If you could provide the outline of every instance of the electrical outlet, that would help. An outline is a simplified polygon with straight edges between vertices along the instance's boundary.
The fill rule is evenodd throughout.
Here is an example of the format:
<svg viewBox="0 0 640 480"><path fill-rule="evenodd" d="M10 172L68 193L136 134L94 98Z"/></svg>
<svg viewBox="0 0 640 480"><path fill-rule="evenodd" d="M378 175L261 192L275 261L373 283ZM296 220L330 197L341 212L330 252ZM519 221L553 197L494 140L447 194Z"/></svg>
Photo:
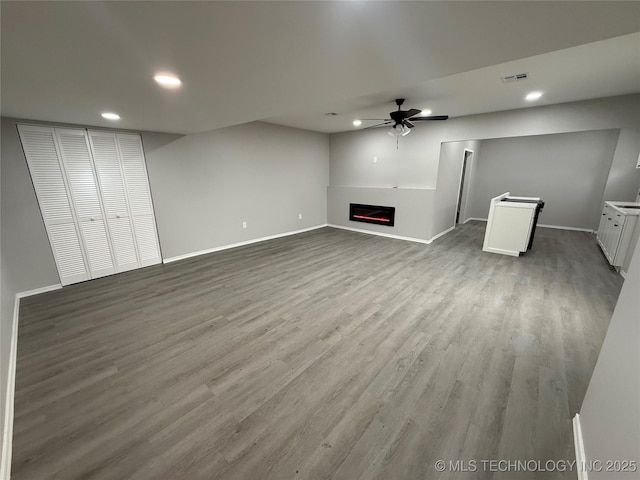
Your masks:
<svg viewBox="0 0 640 480"><path fill-rule="evenodd" d="M302 217L302 213L299 213L298 216L298 217L301 221Z"/></svg>
<svg viewBox="0 0 640 480"><path fill-rule="evenodd" d="M373 163L377 163L378 161L378 160L377 156L374 156L373 159Z"/></svg>
<svg viewBox="0 0 640 480"><path fill-rule="evenodd" d="M247 223L248 222L244 221L242 223L242 228L245 229L247 228Z"/></svg>

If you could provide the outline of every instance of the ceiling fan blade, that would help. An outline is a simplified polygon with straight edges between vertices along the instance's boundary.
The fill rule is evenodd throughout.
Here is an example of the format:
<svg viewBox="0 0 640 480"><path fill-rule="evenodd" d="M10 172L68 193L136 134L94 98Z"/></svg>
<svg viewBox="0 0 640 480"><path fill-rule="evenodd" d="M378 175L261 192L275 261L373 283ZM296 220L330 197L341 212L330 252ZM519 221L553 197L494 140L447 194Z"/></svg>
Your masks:
<svg viewBox="0 0 640 480"><path fill-rule="evenodd" d="M393 121L389 120L388 121L363 128L365 129L372 128L376 128L390 125L394 123Z"/></svg>
<svg viewBox="0 0 640 480"><path fill-rule="evenodd" d="M438 115L436 116L415 117L409 119L409 120L414 121L435 121L446 120L450 117L447 115Z"/></svg>
<svg viewBox="0 0 640 480"><path fill-rule="evenodd" d="M407 119L402 123L409 128L414 128L415 125L408 119Z"/></svg>
<svg viewBox="0 0 640 480"><path fill-rule="evenodd" d="M407 118L412 117L421 113L421 110L415 109L411 109L406 112L406 116Z"/></svg>
<svg viewBox="0 0 640 480"><path fill-rule="evenodd" d="M391 121L391 119L387 118L363 118L359 120L366 121Z"/></svg>

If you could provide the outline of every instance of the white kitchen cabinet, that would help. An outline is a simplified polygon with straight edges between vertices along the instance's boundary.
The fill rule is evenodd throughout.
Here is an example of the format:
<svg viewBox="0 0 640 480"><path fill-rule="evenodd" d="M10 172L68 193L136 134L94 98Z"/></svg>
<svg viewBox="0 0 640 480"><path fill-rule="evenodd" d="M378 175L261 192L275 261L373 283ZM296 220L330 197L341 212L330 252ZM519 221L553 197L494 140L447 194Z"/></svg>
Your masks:
<svg viewBox="0 0 640 480"><path fill-rule="evenodd" d="M491 200L489 213L483 245L483 251L513 256L518 256L527 251L535 224L537 208L540 198L534 197L511 197L509 191L496 197Z"/></svg>
<svg viewBox="0 0 640 480"><path fill-rule="evenodd" d="M640 225L638 221L640 214L640 203L636 202L622 202L608 201L604 204L597 235L597 240L607 259L611 265L618 268L623 266L631 248L634 244L633 240L637 238L640 231Z"/></svg>

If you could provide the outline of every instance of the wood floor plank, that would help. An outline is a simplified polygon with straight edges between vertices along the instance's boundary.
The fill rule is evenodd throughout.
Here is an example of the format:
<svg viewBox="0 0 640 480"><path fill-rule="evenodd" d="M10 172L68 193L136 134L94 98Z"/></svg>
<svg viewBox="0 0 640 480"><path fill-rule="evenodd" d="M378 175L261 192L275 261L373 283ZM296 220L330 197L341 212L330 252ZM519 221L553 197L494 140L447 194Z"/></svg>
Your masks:
<svg viewBox="0 0 640 480"><path fill-rule="evenodd" d="M481 252L485 223L469 221L429 246L328 228L99 279L22 300L18 344L12 477L16 479L295 479L398 480L462 478L460 472L434 470L435 460L573 460L571 418L579 409L623 279L609 268L591 234L539 228L531 251L519 259ZM515 474L478 471L473 479L540 478L530 473ZM552 472L550 480L574 478L573 472Z"/></svg>

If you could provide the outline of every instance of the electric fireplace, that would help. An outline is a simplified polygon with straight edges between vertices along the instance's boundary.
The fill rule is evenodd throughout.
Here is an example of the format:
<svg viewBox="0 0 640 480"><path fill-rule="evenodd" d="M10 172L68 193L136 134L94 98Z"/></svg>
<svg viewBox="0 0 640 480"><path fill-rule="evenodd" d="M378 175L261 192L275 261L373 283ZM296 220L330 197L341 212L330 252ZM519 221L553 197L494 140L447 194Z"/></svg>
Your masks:
<svg viewBox="0 0 640 480"><path fill-rule="evenodd" d="M391 226L394 226L395 207L374 205L356 204L350 203L349 220L354 221L368 223Z"/></svg>

